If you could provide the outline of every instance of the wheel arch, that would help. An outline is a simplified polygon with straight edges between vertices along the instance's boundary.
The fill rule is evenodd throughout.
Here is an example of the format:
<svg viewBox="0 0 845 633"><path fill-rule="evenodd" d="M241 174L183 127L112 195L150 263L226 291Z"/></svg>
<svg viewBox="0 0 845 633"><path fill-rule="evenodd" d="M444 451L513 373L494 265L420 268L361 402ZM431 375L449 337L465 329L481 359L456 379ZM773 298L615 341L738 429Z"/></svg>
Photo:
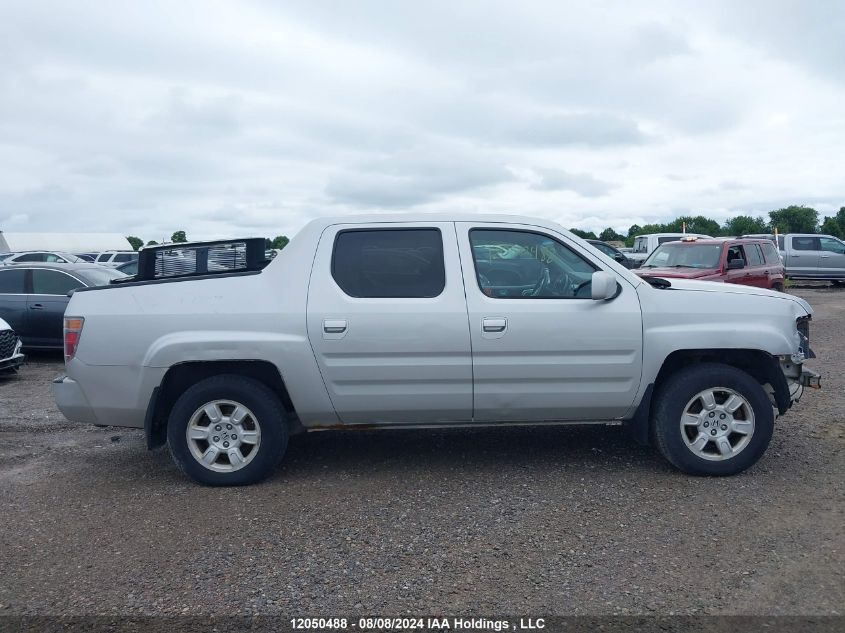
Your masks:
<svg viewBox="0 0 845 633"><path fill-rule="evenodd" d="M290 434L295 434L303 430L284 380L277 367L268 361L260 360L217 360L213 361L189 361L173 365L166 372L159 386L154 389L147 407L144 427L147 446L150 450L166 443L168 417L173 406L184 391L200 381L220 374L234 374L254 379L268 387L279 397L288 416Z"/></svg>
<svg viewBox="0 0 845 633"><path fill-rule="evenodd" d="M764 386L768 384L771 388L769 392L772 403L782 415L791 407L791 399L788 385L777 358L762 350L729 348L727 349L684 349L672 351L664 360L653 383L649 384L640 403L633 416L628 422L629 429L637 441L642 444L650 444L651 421L654 404L654 394L659 393L661 385L673 374L687 367L705 362L723 364L744 371Z"/></svg>

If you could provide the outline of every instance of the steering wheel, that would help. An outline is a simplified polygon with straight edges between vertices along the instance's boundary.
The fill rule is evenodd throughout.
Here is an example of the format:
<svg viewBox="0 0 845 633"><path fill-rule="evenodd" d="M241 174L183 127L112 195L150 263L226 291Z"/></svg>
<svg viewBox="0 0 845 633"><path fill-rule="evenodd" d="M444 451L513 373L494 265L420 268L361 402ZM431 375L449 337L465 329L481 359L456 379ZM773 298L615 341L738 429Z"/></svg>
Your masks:
<svg viewBox="0 0 845 633"><path fill-rule="evenodd" d="M578 284L573 287L573 297L578 297L581 290L591 283L591 279L582 282Z"/></svg>
<svg viewBox="0 0 845 633"><path fill-rule="evenodd" d="M532 289L523 291L523 296L534 296L532 297L540 296L544 290L550 287L551 283L549 268L545 265L537 281Z"/></svg>

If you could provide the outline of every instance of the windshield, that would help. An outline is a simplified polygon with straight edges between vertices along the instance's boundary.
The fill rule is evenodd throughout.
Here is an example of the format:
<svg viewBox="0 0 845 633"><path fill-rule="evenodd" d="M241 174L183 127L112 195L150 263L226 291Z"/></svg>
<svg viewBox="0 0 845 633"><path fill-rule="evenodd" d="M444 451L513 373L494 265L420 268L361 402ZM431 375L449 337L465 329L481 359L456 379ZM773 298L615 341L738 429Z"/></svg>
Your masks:
<svg viewBox="0 0 845 633"><path fill-rule="evenodd" d="M699 244L679 242L661 244L643 263L642 268L673 267L710 269L719 267L722 244Z"/></svg>
<svg viewBox="0 0 845 633"><path fill-rule="evenodd" d="M125 274L114 269L104 268L92 268L79 269L79 273L89 285L96 286L108 285L112 279L121 278L126 276Z"/></svg>
<svg viewBox="0 0 845 633"><path fill-rule="evenodd" d="M2 261L10 257L11 257L12 253L3 253L1 254L0 255L0 261Z"/></svg>

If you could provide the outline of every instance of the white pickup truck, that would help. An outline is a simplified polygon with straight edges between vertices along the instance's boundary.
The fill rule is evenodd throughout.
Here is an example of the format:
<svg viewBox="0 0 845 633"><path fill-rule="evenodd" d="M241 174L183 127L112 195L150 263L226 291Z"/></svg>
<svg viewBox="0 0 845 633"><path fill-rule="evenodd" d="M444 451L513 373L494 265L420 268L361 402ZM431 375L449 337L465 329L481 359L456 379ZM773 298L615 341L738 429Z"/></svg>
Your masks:
<svg viewBox="0 0 845 633"><path fill-rule="evenodd" d="M292 433L331 429L422 428L589 423L628 425L639 442L652 442L673 465L690 474L730 475L756 463L770 442L777 413L785 413L808 386L818 387L819 375L807 369L811 307L800 298L759 288L688 280L641 278L554 223L523 217L467 215L461 217L408 214L313 220L271 263L264 260L263 239L181 245L183 264L168 270L162 247L141 250L138 276L103 287L75 291L65 314L66 375L54 380L54 396L63 414L77 422L144 428L149 448L167 443L176 462L191 478L209 485L247 484L264 478L277 466ZM228 273L219 269L226 259L234 263Z"/></svg>

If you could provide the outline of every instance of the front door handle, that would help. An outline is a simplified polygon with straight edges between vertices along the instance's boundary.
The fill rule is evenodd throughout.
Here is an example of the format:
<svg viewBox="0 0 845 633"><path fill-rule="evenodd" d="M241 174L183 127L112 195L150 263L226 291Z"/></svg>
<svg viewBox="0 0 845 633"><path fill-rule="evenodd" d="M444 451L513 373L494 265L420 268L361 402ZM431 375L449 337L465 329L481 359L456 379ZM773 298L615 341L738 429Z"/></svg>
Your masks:
<svg viewBox="0 0 845 633"><path fill-rule="evenodd" d="M507 320L503 317L487 317L482 319L482 326L483 332L494 333L503 332L507 326Z"/></svg>
<svg viewBox="0 0 845 633"><path fill-rule="evenodd" d="M46 307L42 304L38 303L36 304L31 304L28 308L35 310L42 310Z"/></svg>
<svg viewBox="0 0 845 633"><path fill-rule="evenodd" d="M829 255L820 255L820 258L828 258L831 256Z"/></svg>
<svg viewBox="0 0 845 633"><path fill-rule="evenodd" d="M343 319L327 319L323 321L323 329L326 334L340 334L346 331L348 326L347 321Z"/></svg>

